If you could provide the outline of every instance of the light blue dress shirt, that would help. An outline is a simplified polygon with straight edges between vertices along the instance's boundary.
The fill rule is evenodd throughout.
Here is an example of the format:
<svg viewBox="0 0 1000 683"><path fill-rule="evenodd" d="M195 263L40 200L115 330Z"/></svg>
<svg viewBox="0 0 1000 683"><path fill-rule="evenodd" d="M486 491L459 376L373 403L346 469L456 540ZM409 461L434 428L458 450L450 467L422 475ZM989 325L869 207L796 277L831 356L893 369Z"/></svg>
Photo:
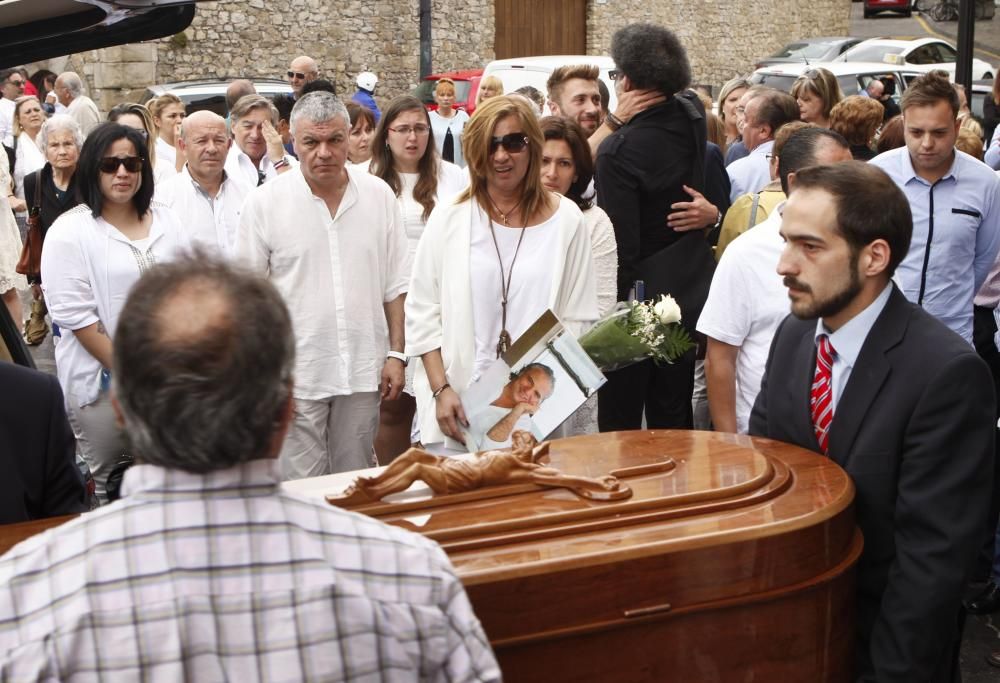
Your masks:
<svg viewBox="0 0 1000 683"><path fill-rule="evenodd" d="M920 305L971 344L973 325L973 298L986 279L1000 251L1000 178L984 164L964 153L957 151L951 169L933 185L915 173L907 147L901 147L877 156L869 162L882 168L903 191L909 201L913 217L913 235L909 251L897 269L894 279L909 300Z"/></svg>
<svg viewBox="0 0 1000 683"><path fill-rule="evenodd" d="M986 149L984 162L995 170L1000 170L1000 126L997 126L989 143Z"/></svg>
<svg viewBox="0 0 1000 683"><path fill-rule="evenodd" d="M832 401L835 417L837 404L844 391L858 356L875 322L884 309L892 290L892 286L889 282L876 299L863 310L832 334L825 325L822 318L818 319L815 335L818 346L819 335L827 335L834 352L831 376Z"/></svg>

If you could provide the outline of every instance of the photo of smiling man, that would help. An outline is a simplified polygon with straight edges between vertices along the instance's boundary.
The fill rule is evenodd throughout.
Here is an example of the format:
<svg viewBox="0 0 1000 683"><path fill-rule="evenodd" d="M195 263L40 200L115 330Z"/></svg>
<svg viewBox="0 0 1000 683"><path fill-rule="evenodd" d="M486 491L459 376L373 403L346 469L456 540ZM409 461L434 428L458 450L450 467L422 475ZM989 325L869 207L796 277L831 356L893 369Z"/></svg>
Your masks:
<svg viewBox="0 0 1000 683"><path fill-rule="evenodd" d="M498 397L480 411L471 416L469 432L480 449L490 449L511 446L511 436L514 430L532 431L531 418L554 391L556 380L553 369L541 363L531 363L524 366L518 371L510 373L510 379Z"/></svg>

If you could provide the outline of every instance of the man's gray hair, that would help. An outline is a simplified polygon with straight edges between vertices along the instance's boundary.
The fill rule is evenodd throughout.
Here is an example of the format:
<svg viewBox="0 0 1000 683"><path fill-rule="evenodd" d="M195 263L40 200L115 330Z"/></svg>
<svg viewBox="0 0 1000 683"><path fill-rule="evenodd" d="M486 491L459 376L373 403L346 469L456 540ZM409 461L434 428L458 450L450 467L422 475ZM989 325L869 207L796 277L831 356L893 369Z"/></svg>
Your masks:
<svg viewBox="0 0 1000 683"><path fill-rule="evenodd" d="M71 133L78 150L82 148L84 137L81 129L77 121L69 115L65 114L55 114L44 122L38 134L37 146L44 156L46 153L49 137L55 133L67 131Z"/></svg>
<svg viewBox="0 0 1000 683"><path fill-rule="evenodd" d="M329 121L340 115L350 127L350 119L346 107L334 94L323 91L319 91L306 94L297 100L292 110L290 121L290 128L294 136L296 128L296 122L302 118L317 123Z"/></svg>
<svg viewBox="0 0 1000 683"><path fill-rule="evenodd" d="M241 119L256 109L267 109L270 113L272 123L276 128L279 123L279 115L277 109L270 100L263 96L258 94L249 94L240 98L230 112L230 117L233 127Z"/></svg>
<svg viewBox="0 0 1000 683"><path fill-rule="evenodd" d="M69 71L71 72L64 72L58 77L68 89L73 99L80 97L83 93L83 82L77 73Z"/></svg>
<svg viewBox="0 0 1000 683"><path fill-rule="evenodd" d="M142 462L195 473L208 472L271 456L275 437L291 396L295 345L289 313L279 293L268 281L199 250L176 261L151 268L134 286L122 310L113 345L115 391L133 452Z"/></svg>

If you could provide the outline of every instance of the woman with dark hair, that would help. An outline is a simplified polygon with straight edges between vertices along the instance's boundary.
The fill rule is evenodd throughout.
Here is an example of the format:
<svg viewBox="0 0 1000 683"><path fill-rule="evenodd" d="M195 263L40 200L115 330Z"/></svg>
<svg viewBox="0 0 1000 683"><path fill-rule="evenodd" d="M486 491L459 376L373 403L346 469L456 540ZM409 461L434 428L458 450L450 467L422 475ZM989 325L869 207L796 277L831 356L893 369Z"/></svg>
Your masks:
<svg viewBox="0 0 1000 683"><path fill-rule="evenodd" d="M876 143L876 152L880 154L890 150L905 146L903 119L902 114L898 114L887 121L883 126Z"/></svg>
<svg viewBox="0 0 1000 683"><path fill-rule="evenodd" d="M44 108L47 113L51 114L55 112L54 103L49 101L48 94L54 91L54 87L57 74L47 69L40 69L30 76L29 80L34 86L37 91L37 95Z"/></svg>
<svg viewBox="0 0 1000 683"><path fill-rule="evenodd" d="M66 398L68 413L80 451L95 480L98 498L106 503L108 475L124 458L125 441L115 421L108 395L112 362L112 336L129 290L143 272L155 263L170 260L189 243L178 218L166 207L153 201L153 174L148 162L146 139L134 129L114 123L104 123L93 130L83 144L76 172L77 195L83 203L62 214L49 229L42 255L42 286L53 321L61 328L61 338L55 346L56 370Z"/></svg>
<svg viewBox="0 0 1000 683"><path fill-rule="evenodd" d="M599 313L602 317L613 309L617 300L617 247L613 225L605 212L584 196L593 175L594 166L586 135L576 122L560 117L551 116L540 119L540 124L545 141L542 154L541 179L544 187L573 201L582 210L590 240ZM565 436L597 432L597 396L593 395L567 422Z"/></svg>
<svg viewBox="0 0 1000 683"><path fill-rule="evenodd" d="M464 129L463 147L471 182L453 203L439 205L430 217L416 253L406 306L406 354L422 358L414 379L421 439L425 444L443 442L446 437L464 444L462 430L469 425L459 396L517 340L546 310L551 310L572 332L580 334L598 315L591 246L583 215L573 202L544 189L541 179L543 136L531 106L520 97L495 96L482 103Z"/></svg>
<svg viewBox="0 0 1000 683"><path fill-rule="evenodd" d="M116 105L108 112L108 120L136 130L147 141L148 157L148 162L153 171L154 182L156 186L178 173L170 161L157 158L156 149L157 145L149 145L150 141L156 139L156 128L149 110L142 104L127 102Z"/></svg>
<svg viewBox="0 0 1000 683"><path fill-rule="evenodd" d="M374 151L368 171L387 183L396 195L403 219L409 250L407 262L412 264L418 244L432 210L438 205L448 203L467 186L468 176L454 164L440 160L434 143L429 115L422 103L413 96L403 95L393 99L383 113L371 146ZM411 391L416 362L408 365L405 395L394 401L383 401L380 412L380 425L374 447L381 463L392 460L418 439L411 432L416 405Z"/></svg>
<svg viewBox="0 0 1000 683"><path fill-rule="evenodd" d="M376 125L374 115L370 109L354 102L346 103L351 128L348 143L348 159L351 164L367 166L372 157L371 139Z"/></svg>

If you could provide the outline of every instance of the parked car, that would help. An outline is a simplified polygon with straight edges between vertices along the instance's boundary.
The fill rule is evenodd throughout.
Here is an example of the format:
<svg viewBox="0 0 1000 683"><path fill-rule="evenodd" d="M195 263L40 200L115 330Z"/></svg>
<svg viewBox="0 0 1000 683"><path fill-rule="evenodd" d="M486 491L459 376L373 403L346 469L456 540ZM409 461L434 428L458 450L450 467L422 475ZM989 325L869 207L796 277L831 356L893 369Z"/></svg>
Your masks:
<svg viewBox="0 0 1000 683"><path fill-rule="evenodd" d="M144 103L156 97L169 93L176 95L185 103L187 115L200 110L210 110L224 117L228 115L225 100L226 87L236 78L200 80L168 83L149 86L140 98L140 103ZM279 79L251 79L258 93L270 99L278 94L289 94L293 92L290 83Z"/></svg>
<svg viewBox="0 0 1000 683"><path fill-rule="evenodd" d="M900 13L905 17L910 17L912 13L912 4L911 0L864 0L863 13L865 18L869 18L883 11L894 11Z"/></svg>
<svg viewBox="0 0 1000 683"><path fill-rule="evenodd" d="M839 37L818 37L802 39L789 43L769 56L759 60L756 64L755 68L785 63L813 63L830 61L864 40L862 38L845 36Z"/></svg>
<svg viewBox="0 0 1000 683"><path fill-rule="evenodd" d="M412 94L423 102L429 110L437 110L437 105L434 99L434 91L437 81L442 78L450 78L455 84L456 95L455 108L464 110L471 115L475 110L475 100L483 73L483 69L470 69L429 75L419 84Z"/></svg>
<svg viewBox="0 0 1000 683"><path fill-rule="evenodd" d="M957 56L957 52L953 44L937 38L880 37L865 40L832 61L859 62L882 62L891 63L924 72L936 69L947 70L954 79ZM992 65L982 60L973 58L972 80L990 80L996 72Z"/></svg>
<svg viewBox="0 0 1000 683"><path fill-rule="evenodd" d="M832 72L836 77L845 96L860 94L872 80L887 77L892 78L897 85L894 96L897 102L903 91L912 80L920 76L921 72L909 67L905 68L883 63L829 62L821 64L785 64L766 67L756 70L749 79L753 84L763 84L788 92L798 77L810 69L822 67Z"/></svg>
<svg viewBox="0 0 1000 683"><path fill-rule="evenodd" d="M546 83L552 72L560 66L575 64L593 64L599 67L599 77L607 86L610 92L609 110L613 111L617 101L614 84L609 74L615 67L612 59L607 56L558 55L554 56L539 56L498 60L489 63L484 71L483 76L496 75L503 83L505 92L511 92L527 84L538 89L543 95L547 94ZM544 113L548 113L547 106Z"/></svg>

